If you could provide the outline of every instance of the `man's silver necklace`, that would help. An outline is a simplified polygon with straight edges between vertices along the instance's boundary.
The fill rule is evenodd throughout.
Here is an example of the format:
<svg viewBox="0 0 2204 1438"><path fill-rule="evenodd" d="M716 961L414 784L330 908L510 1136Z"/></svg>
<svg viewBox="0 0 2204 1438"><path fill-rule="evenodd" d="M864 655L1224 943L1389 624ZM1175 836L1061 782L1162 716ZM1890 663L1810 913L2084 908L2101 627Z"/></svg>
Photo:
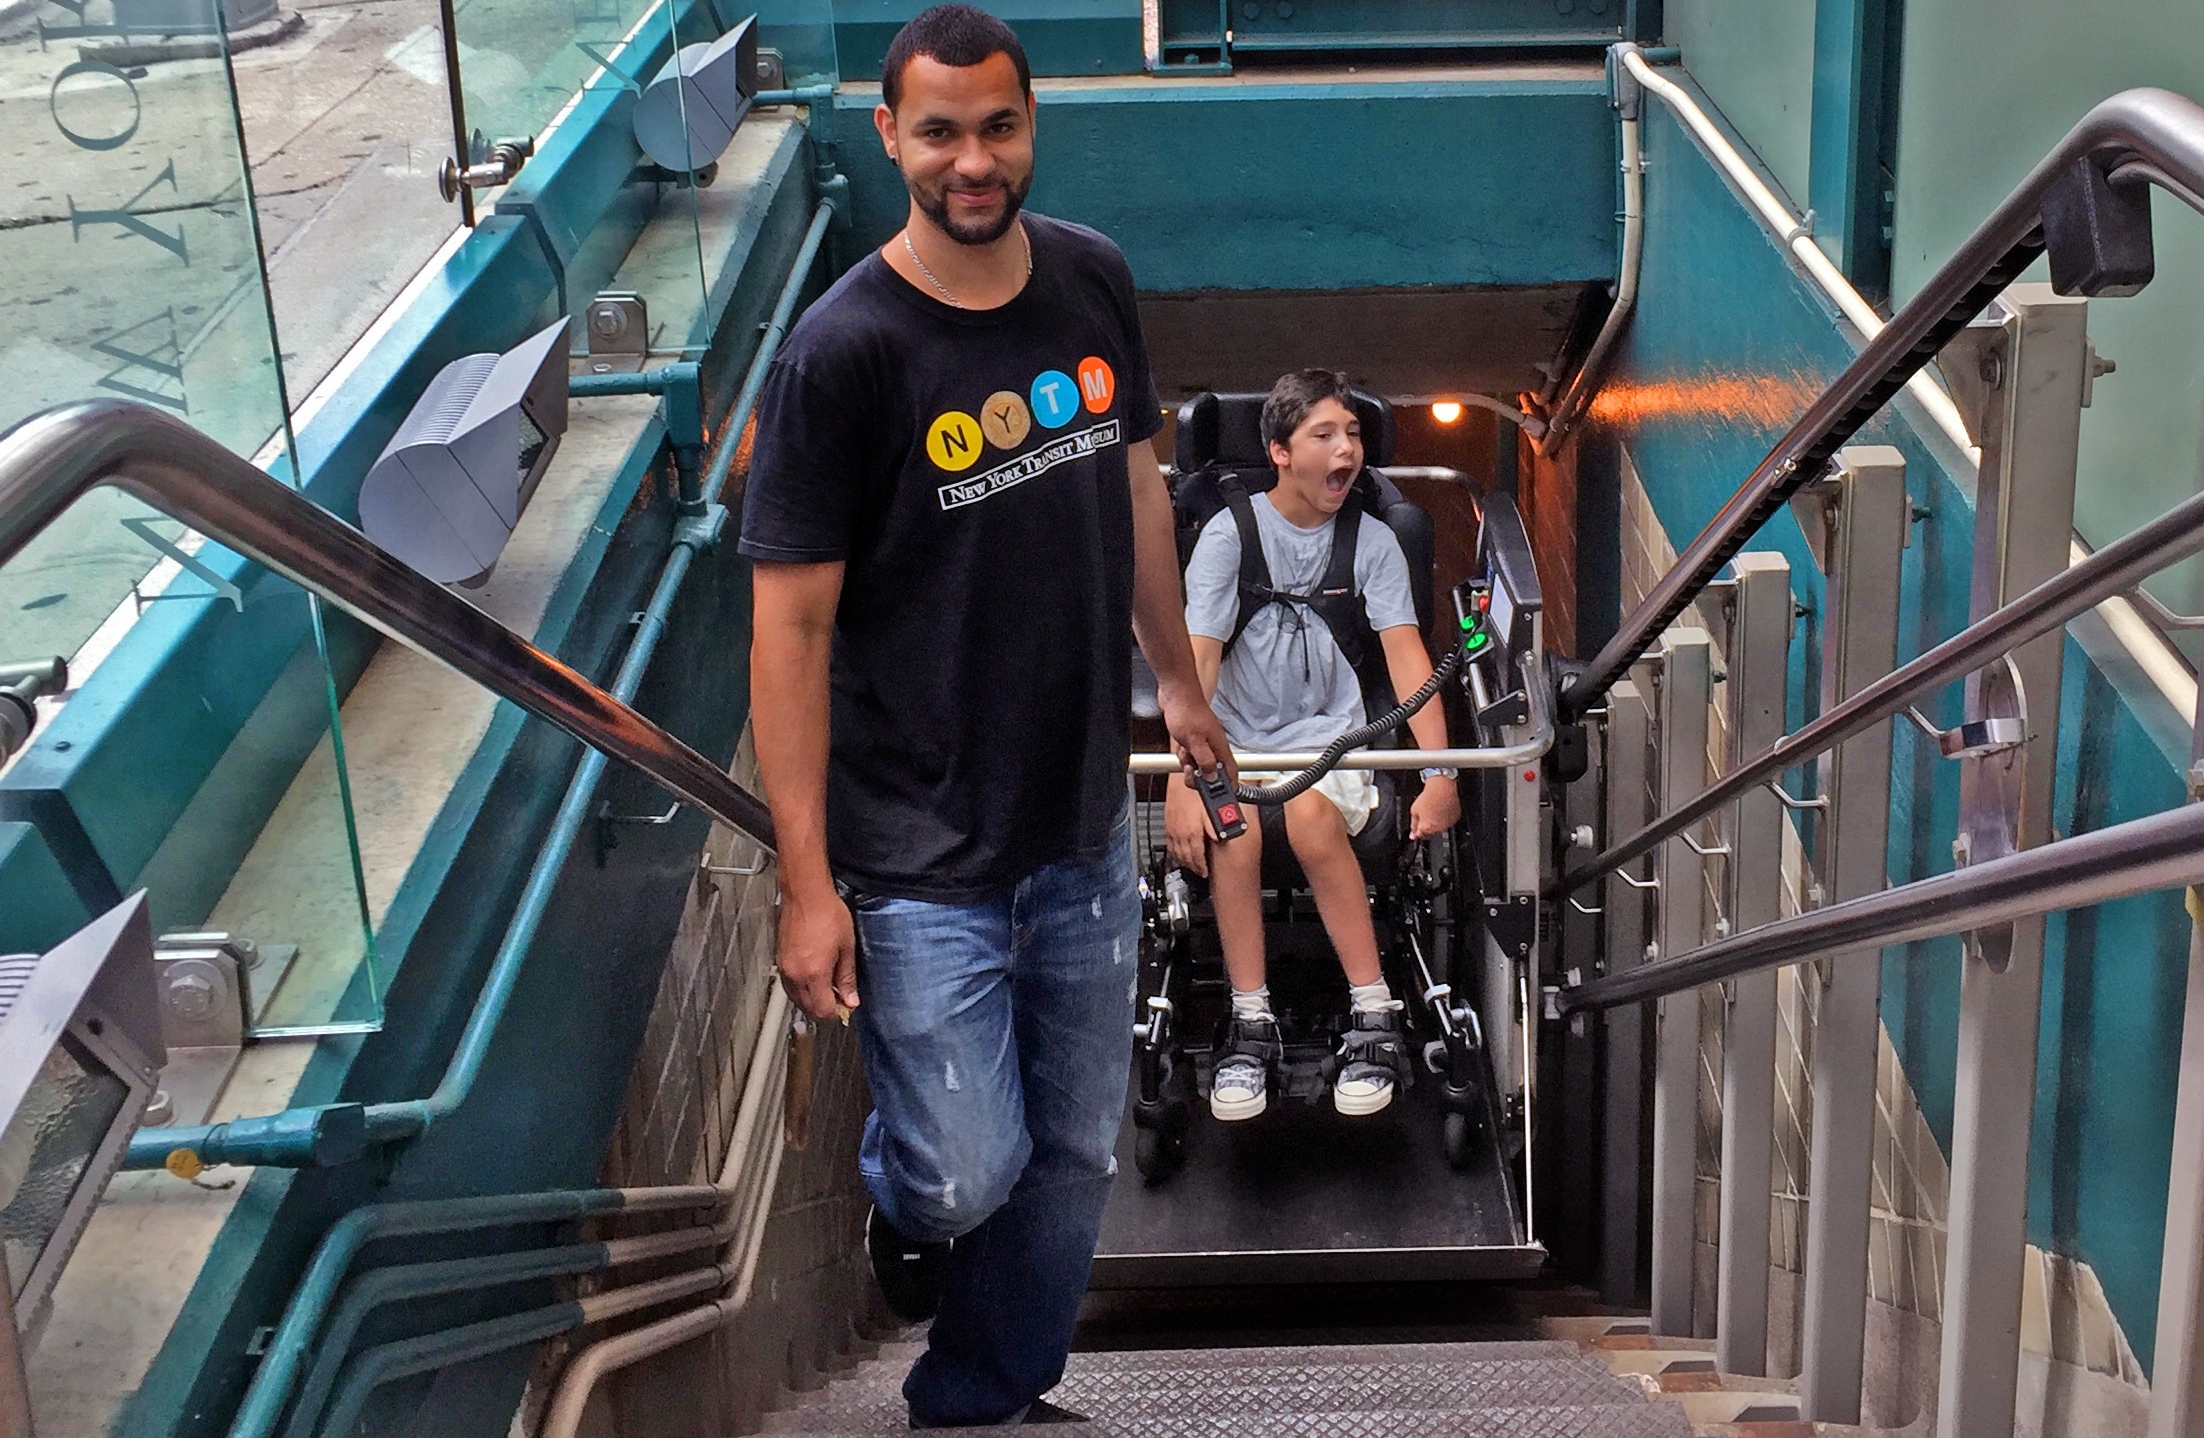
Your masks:
<svg viewBox="0 0 2204 1438"><path fill-rule="evenodd" d="M905 249L914 264L947 304L957 309L967 309L966 305L951 293L918 255L906 227L902 237ZM1024 270L1026 279L1030 280L1033 268L1033 256L1030 238L1019 223L1018 228L1023 243L1025 263Z"/></svg>

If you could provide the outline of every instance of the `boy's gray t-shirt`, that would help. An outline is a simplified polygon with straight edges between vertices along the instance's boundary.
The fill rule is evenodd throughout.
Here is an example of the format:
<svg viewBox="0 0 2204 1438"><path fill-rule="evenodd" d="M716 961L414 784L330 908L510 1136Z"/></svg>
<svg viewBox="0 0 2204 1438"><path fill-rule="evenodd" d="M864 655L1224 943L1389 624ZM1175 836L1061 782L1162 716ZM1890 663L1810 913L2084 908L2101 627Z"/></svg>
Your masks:
<svg viewBox="0 0 2204 1438"><path fill-rule="evenodd" d="M1323 622L1306 605L1263 604L1221 663L1213 706L1230 739L1238 747L1276 751L1321 748L1343 732L1367 721L1359 680ZM1203 526L1185 573L1189 633L1228 641L1238 614L1240 535L1229 509L1223 509ZM1354 574L1371 628L1378 631L1417 623L1406 560L1395 535L1381 520L1355 509L1359 521ZM1252 505L1274 589L1308 594L1319 584L1329 563L1335 518L1314 529L1299 529L1280 516L1267 493L1253 496Z"/></svg>

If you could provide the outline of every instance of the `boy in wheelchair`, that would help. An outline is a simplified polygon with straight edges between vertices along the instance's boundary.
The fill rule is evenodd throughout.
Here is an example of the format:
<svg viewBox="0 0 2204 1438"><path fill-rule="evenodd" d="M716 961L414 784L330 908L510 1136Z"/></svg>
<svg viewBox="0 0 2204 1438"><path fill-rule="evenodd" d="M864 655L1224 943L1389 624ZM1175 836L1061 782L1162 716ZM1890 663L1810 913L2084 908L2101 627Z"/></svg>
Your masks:
<svg viewBox="0 0 2204 1438"><path fill-rule="evenodd" d="M1261 409L1261 433L1277 482L1266 494L1236 489L1200 532L1185 574L1188 625L1201 678L1233 745L1248 752L1317 749L1368 719L1368 693L1411 694L1433 673L1412 596L1408 564L1392 529L1353 501L1365 456L1353 395L1343 375L1313 368L1280 378ZM1332 1099L1343 1116L1373 1115L1387 1107L1406 1068L1399 1002L1385 980L1356 841L1374 821L1390 821L1390 796L1369 771L1335 770L1283 808L1282 837L1301 869L1349 985L1351 1010L1337 1059ZM1231 993L1227 1037L1214 1065L1210 1103L1214 1117L1232 1122L1261 1115L1283 1047L1267 984L1262 885L1262 846L1280 839L1273 810L1231 843L1218 843L1198 794L1182 781L1167 785L1166 844L1175 862L1207 878ZM1451 829L1461 815L1453 772L1428 769L1409 813L1408 839L1417 842ZM1433 702L1408 723L1420 748L1447 748L1444 708ZM1371 632L1382 657L1367 652ZM1252 535L1261 554L1244 552Z"/></svg>

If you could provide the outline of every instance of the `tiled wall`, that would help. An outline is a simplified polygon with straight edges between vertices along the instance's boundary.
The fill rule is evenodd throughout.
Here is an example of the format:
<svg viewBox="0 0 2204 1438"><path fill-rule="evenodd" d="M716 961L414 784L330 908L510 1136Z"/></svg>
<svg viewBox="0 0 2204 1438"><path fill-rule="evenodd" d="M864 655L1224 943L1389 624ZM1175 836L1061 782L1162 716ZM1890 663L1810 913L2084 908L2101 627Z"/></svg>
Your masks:
<svg viewBox="0 0 2204 1438"><path fill-rule="evenodd" d="M587 1438L678 1438L757 1431L761 1416L789 1391L816 1388L879 1317L863 1254L862 1225L869 1203L856 1176L856 1139L869 1101L852 1034L828 1024L809 1039L808 1082L802 1040L793 1051L780 1139L786 1146L749 1307L719 1332L628 1369L602 1384L583 1432ZM674 944L601 1178L607 1186L710 1182L719 1178L774 974L777 885L770 869L751 877L699 870ZM756 845L720 827L701 856L712 867L749 867L757 861ZM747 732L733 767L737 779L754 789L757 768ZM537 1398L556 1380L561 1354L553 1352L540 1371Z"/></svg>
<svg viewBox="0 0 2204 1438"><path fill-rule="evenodd" d="M1947 1162L1924 1118L1886 1032L1880 1044L1869 1257L1870 1303L1864 1421L1895 1428L1933 1419L1946 1253L1948 1174ZM2108 1438L2144 1432L2148 1386L2089 1265L2030 1246L2025 1255L2020 1409L2015 1432L2022 1438ZM1809 1077L1819 987L1811 969L1789 968L1778 973L1778 1035L1771 1236L1770 1374L1796 1375L1805 1229L1812 1194L1808 1160L1813 1098ZM1719 987L1702 990L1694 1287L1696 1336L1713 1336L1719 1229L1723 996ZM1675 551L1626 453L1622 472L1622 584L1624 609L1636 603L1675 561ZM1797 832L1785 823L1782 913L1799 913L1811 876ZM1709 715L1709 771L1720 773L1727 753L1727 695L1717 682ZM1721 672L1722 615L1694 609L1678 623L1706 628L1715 642L1715 670ZM1718 858L1705 864L1710 932L1723 876Z"/></svg>

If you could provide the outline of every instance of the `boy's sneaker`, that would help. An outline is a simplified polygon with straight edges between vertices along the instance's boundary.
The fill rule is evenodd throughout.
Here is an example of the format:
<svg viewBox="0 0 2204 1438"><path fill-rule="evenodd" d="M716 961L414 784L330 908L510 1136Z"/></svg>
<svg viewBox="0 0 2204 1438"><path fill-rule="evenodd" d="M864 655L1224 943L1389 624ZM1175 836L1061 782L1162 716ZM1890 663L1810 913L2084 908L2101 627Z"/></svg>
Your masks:
<svg viewBox="0 0 2204 1438"><path fill-rule="evenodd" d="M1223 1122L1250 1120L1266 1111L1267 1102L1266 1088L1269 1070L1283 1053L1275 1019L1248 1019L1235 1016L1229 1020L1226 1043L1212 1074L1210 1105L1213 1117Z"/></svg>
<svg viewBox="0 0 2204 1438"><path fill-rule="evenodd" d="M943 1289L951 1243L945 1242L923 1243L906 1237L874 1206L868 1214L866 1236L871 1269L891 1312L909 1322L924 1322L935 1317Z"/></svg>
<svg viewBox="0 0 2204 1438"><path fill-rule="evenodd" d="M1349 1029L1341 1035L1338 1073L1333 1088L1336 1110L1345 1116L1367 1116L1381 1111L1392 1102L1399 1075L1405 1066L1399 1011L1402 1005L1396 1000L1386 1010L1353 1012Z"/></svg>

